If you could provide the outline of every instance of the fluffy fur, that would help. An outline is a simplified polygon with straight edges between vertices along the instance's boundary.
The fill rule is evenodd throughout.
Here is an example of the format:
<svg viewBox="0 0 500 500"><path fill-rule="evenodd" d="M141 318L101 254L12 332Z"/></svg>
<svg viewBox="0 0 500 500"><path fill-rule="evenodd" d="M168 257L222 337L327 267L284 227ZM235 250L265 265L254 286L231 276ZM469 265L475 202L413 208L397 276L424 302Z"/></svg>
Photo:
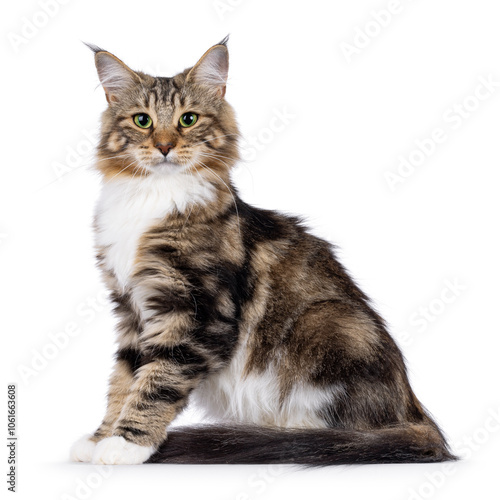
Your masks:
<svg viewBox="0 0 500 500"><path fill-rule="evenodd" d="M214 190L210 184L195 176L183 172L177 173L152 174L144 178L125 179L119 178L104 185L98 203L96 214L96 241L98 246L107 249L105 253L105 266L113 271L122 288L126 288L140 238L149 227L160 222L171 212L183 212L193 204L203 204L214 198Z"/></svg>
<svg viewBox="0 0 500 500"><path fill-rule="evenodd" d="M88 434L83 436L72 445L70 452L70 457L72 461L79 462L90 462L96 446L96 442L92 438L92 434Z"/></svg>
<svg viewBox="0 0 500 500"><path fill-rule="evenodd" d="M112 436L99 441L94 450L92 456L92 462L95 464L138 464L142 463L149 458L154 451L154 447L141 446L133 443L119 436Z"/></svg>
<svg viewBox="0 0 500 500"><path fill-rule="evenodd" d="M410 387L402 355L368 300L337 260L332 245L310 234L298 219L250 206L241 200L231 182L230 171L238 159L238 130L233 110L225 99L229 55L224 41L208 50L196 65L171 78L154 77L132 70L112 54L93 46L97 69L109 104L102 117L102 133L96 167L103 177L103 187L95 218L97 259L116 308L118 341L116 363L110 382L107 413L96 432L73 447L72 459L107 464L153 462L192 463L296 463L312 465L387 462L424 462L454 459L439 429L423 408ZM173 430L167 434L167 427L191 400L197 402L218 425Z"/></svg>

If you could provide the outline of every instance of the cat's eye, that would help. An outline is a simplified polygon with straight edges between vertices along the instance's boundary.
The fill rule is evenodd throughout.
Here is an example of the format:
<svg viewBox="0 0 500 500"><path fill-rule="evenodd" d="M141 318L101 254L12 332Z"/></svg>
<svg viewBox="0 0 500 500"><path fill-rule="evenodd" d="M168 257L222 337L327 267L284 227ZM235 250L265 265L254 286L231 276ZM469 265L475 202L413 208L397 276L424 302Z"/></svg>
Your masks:
<svg viewBox="0 0 500 500"><path fill-rule="evenodd" d="M190 112L187 112L182 115L179 120L180 125L185 128L193 126L196 123L198 119L198 115L194 113Z"/></svg>
<svg viewBox="0 0 500 500"><path fill-rule="evenodd" d="M150 128L152 124L152 120L150 116L144 113L140 113L133 116L134 123L139 127L145 129Z"/></svg>

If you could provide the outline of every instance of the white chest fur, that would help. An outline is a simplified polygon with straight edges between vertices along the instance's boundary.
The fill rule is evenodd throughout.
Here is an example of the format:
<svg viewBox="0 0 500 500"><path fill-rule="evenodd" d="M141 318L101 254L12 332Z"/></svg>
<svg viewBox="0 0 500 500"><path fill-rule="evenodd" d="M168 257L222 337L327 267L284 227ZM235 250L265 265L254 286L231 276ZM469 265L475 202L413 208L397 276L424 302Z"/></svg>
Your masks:
<svg viewBox="0 0 500 500"><path fill-rule="evenodd" d="M168 175L152 175L139 179L116 179L104 184L96 209L96 244L104 252L104 261L106 268L113 272L122 288L126 288L133 266L138 244L142 234L175 210L182 213L192 204L208 202L214 198L213 187L198 176L185 173Z"/></svg>

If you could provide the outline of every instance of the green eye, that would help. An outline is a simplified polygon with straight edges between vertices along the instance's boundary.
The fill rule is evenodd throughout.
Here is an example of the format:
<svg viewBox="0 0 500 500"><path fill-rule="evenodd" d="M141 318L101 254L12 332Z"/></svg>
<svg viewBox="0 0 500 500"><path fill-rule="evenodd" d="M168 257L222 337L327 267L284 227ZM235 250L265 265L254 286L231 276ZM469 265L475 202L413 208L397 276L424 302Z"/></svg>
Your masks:
<svg viewBox="0 0 500 500"><path fill-rule="evenodd" d="M194 113L190 112L186 113L184 113L180 118L179 122L181 126L186 128L192 126L196 123L198 119L198 115Z"/></svg>
<svg viewBox="0 0 500 500"><path fill-rule="evenodd" d="M139 127L145 129L150 128L152 124L152 120L150 116L146 114L142 113L134 115L133 119L135 124Z"/></svg>

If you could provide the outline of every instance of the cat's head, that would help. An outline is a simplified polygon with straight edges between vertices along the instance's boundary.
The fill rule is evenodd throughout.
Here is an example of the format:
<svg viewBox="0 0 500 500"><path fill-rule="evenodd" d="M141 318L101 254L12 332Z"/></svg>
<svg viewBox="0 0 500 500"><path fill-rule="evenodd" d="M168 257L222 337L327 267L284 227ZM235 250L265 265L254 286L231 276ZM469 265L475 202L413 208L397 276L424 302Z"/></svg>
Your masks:
<svg viewBox="0 0 500 500"><path fill-rule="evenodd" d="M215 175L226 177L230 169L238 158L238 129L232 108L224 99L228 72L228 53L226 39L208 50L195 65L172 77L154 77L131 69L111 53L94 46L90 46L95 53L95 61L99 77L109 105L102 118L101 139L98 148L96 166L106 179L158 175L169 175L190 171L209 177Z"/></svg>

